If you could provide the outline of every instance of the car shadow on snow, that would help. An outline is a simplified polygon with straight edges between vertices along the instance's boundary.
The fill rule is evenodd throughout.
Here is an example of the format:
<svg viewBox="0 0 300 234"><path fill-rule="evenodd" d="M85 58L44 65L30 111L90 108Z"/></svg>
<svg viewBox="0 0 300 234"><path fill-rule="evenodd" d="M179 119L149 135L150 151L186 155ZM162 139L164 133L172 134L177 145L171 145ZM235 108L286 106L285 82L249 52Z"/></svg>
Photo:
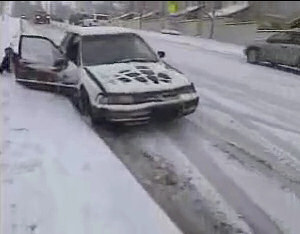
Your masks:
<svg viewBox="0 0 300 234"><path fill-rule="evenodd" d="M98 124L93 124L93 128L97 129L98 132L101 128L102 129L106 131L112 132L120 134L125 133L135 133L147 131L160 128L163 126L169 125L171 126L175 124L180 124L180 122L186 118L182 117L181 118L177 118L168 120L154 120L147 123L142 124L130 125L107 122L105 121Z"/></svg>

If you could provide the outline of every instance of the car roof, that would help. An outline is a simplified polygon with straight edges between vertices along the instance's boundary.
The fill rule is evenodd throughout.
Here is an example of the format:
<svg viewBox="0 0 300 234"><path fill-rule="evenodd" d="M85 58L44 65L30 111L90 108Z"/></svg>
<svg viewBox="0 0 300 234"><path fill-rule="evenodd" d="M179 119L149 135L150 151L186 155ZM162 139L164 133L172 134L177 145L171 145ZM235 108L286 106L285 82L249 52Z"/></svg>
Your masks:
<svg viewBox="0 0 300 234"><path fill-rule="evenodd" d="M83 36L97 35L118 34L134 33L134 31L126 28L118 27L113 27L105 26L101 27L97 26L93 27L83 27L73 26L69 26L67 30L66 31L68 32L77 34Z"/></svg>

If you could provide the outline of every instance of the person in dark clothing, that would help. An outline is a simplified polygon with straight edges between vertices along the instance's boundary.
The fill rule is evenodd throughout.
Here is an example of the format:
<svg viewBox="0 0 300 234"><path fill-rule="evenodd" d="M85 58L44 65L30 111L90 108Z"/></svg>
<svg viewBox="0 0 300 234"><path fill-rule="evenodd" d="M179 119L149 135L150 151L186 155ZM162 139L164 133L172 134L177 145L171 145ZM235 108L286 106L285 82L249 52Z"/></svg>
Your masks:
<svg viewBox="0 0 300 234"><path fill-rule="evenodd" d="M0 74L4 73L3 72L3 71L7 71L7 72L11 73L11 68L10 64L11 60L11 56L15 55L14 54L13 50L11 50L13 49L9 47L5 49L5 55L1 63L0 68Z"/></svg>

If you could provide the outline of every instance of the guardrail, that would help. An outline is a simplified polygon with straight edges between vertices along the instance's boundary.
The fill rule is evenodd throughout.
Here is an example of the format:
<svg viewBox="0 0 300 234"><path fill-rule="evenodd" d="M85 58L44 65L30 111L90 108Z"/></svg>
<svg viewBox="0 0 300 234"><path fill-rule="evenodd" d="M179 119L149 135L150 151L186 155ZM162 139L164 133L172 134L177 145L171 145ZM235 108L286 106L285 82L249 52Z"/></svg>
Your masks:
<svg viewBox="0 0 300 234"><path fill-rule="evenodd" d="M257 33L264 32L268 32L266 33L271 32L269 33L274 32L291 32L296 30L291 29L287 29L279 30L273 29L275 30L269 29L271 30L265 29L266 30L263 29L261 30L257 30ZM300 32L299 29L298 31Z"/></svg>

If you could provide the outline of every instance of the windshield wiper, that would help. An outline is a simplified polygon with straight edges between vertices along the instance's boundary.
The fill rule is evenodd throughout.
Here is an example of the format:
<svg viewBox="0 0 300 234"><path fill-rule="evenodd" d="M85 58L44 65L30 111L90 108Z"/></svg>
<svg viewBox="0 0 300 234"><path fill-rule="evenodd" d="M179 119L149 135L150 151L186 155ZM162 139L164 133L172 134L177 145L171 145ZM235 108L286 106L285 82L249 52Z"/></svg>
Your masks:
<svg viewBox="0 0 300 234"><path fill-rule="evenodd" d="M157 62L157 60L154 60L142 58L127 58L129 59L124 59L116 61L114 62L116 63L120 63L135 62Z"/></svg>

